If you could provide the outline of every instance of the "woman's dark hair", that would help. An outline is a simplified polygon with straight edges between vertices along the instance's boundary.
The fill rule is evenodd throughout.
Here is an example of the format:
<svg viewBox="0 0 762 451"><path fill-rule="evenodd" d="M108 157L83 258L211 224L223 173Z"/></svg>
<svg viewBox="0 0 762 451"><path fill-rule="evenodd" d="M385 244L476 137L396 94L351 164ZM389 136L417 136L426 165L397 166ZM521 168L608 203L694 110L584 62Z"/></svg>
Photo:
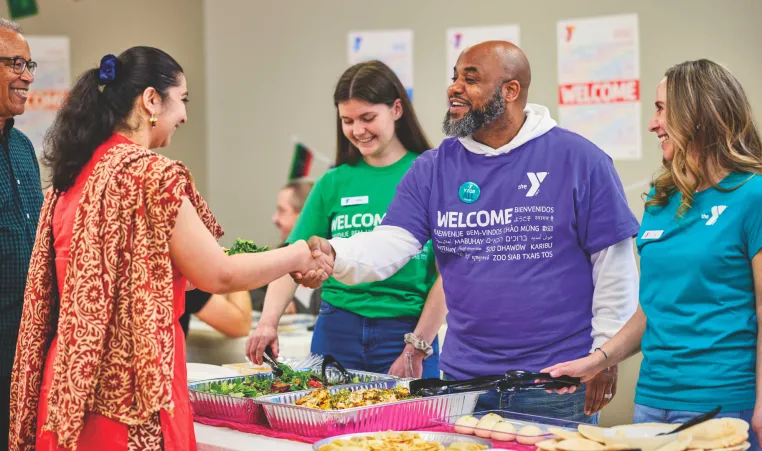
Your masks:
<svg viewBox="0 0 762 451"><path fill-rule="evenodd" d="M178 86L183 69L170 55L158 49L150 47L133 47L122 53L116 61L111 61L111 77L102 78L100 68L90 69L82 74L67 96L44 140L44 164L51 169L52 184L54 189L64 191L71 187L79 173L92 156L95 150L118 130L131 130L129 120L132 114L136 98L148 88L153 87L162 99L166 99L169 88Z"/></svg>
<svg viewBox="0 0 762 451"><path fill-rule="evenodd" d="M419 154L431 148L414 111L410 100L405 89L397 76L387 65L377 60L373 60L354 65L345 71L338 82L334 94L334 102L337 107L339 103L353 99L360 100L373 104L384 104L391 107L398 98L402 106L402 115L395 123L396 135L404 147L409 151ZM360 152L345 136L342 129L342 120L337 111L337 143L336 166L345 164L355 165L361 158Z"/></svg>

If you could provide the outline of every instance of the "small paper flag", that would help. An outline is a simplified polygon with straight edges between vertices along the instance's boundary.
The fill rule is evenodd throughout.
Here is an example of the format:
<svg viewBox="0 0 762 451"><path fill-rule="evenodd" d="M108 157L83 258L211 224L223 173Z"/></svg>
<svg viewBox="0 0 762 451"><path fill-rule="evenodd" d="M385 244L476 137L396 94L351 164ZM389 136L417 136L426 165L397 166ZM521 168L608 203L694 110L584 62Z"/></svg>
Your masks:
<svg viewBox="0 0 762 451"><path fill-rule="evenodd" d="M297 142L295 144L293 157L289 175L289 180L293 180L307 177L309 174L314 156L312 151L302 143Z"/></svg>
<svg viewBox="0 0 762 451"><path fill-rule="evenodd" d="M12 19L17 19L34 15L38 14L38 9L36 0L8 0L9 9L10 15Z"/></svg>

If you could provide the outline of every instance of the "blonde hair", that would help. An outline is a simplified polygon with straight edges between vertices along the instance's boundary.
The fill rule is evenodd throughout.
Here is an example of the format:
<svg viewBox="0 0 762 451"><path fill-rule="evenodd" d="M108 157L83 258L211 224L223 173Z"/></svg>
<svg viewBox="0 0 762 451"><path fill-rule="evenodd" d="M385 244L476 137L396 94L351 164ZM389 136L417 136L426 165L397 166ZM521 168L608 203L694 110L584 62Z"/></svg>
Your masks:
<svg viewBox="0 0 762 451"><path fill-rule="evenodd" d="M696 189L707 183L722 191L730 191L739 188L721 189L711 175L711 169L723 169L727 171L762 174L762 142L752 114L751 107L741 84L727 68L710 60L703 59L676 64L666 72L666 129L674 149L673 161L663 161L663 169L654 182L655 193L647 198L646 208L667 205L671 196L678 191L683 195L677 214L681 216L691 207Z"/></svg>

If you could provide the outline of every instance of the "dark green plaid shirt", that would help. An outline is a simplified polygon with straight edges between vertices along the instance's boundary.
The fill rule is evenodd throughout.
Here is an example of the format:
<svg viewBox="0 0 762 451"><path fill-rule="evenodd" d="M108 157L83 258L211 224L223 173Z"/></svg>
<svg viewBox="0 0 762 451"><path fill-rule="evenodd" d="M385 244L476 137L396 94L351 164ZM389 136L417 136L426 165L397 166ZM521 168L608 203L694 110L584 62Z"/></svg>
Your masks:
<svg viewBox="0 0 762 451"><path fill-rule="evenodd" d="M7 119L0 140L0 376L8 377L11 373L23 304L24 290L39 217L44 197L41 188L39 166L32 143L23 133L13 127L14 119Z"/></svg>

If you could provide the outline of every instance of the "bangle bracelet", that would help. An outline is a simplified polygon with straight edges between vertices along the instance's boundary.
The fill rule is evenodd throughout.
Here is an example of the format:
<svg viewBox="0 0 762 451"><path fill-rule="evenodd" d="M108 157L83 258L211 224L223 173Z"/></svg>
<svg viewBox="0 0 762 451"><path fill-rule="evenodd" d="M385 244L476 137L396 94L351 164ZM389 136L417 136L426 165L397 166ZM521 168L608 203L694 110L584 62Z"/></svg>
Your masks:
<svg viewBox="0 0 762 451"><path fill-rule="evenodd" d="M608 359L608 356L606 352L599 347L597 348L595 348L594 351L599 351L604 354L605 359Z"/></svg>

